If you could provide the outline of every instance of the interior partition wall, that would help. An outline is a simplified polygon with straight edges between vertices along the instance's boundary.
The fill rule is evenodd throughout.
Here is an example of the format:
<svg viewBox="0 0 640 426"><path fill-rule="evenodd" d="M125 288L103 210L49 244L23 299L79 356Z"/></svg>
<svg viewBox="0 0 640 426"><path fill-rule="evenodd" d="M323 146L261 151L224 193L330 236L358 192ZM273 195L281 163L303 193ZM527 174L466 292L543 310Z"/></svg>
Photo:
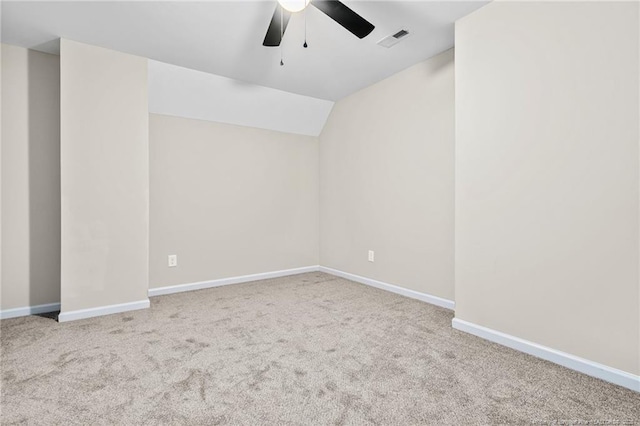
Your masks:
<svg viewBox="0 0 640 426"><path fill-rule="evenodd" d="M61 313L59 319L63 321L112 312L148 307L149 175L148 142L147 59L63 39L60 48L61 104Z"/></svg>

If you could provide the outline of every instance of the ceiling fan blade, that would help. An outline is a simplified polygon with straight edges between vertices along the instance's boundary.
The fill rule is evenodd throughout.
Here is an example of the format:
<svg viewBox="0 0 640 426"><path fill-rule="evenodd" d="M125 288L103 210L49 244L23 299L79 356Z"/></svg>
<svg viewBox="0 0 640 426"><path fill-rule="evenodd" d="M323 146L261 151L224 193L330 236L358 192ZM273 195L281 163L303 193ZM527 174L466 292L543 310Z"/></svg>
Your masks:
<svg viewBox="0 0 640 426"><path fill-rule="evenodd" d="M283 9L281 5L277 3L274 13L263 42L263 46L269 46L274 47L280 45L283 33L285 31L291 16L291 13Z"/></svg>
<svg viewBox="0 0 640 426"><path fill-rule="evenodd" d="M346 29L361 39L365 37L372 32L375 26L363 18L341 2L336 0L314 0L310 3Z"/></svg>

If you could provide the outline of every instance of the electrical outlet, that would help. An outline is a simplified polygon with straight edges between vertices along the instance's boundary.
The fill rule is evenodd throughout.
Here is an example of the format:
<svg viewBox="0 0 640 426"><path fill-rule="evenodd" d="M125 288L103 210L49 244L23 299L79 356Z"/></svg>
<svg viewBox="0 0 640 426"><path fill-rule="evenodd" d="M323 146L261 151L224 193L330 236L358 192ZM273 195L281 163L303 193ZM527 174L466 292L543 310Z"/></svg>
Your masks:
<svg viewBox="0 0 640 426"><path fill-rule="evenodd" d="M177 265L177 255L168 255L168 266L171 267L176 267Z"/></svg>
<svg viewBox="0 0 640 426"><path fill-rule="evenodd" d="M370 262L374 262L374 251L370 250L368 252L368 261Z"/></svg>

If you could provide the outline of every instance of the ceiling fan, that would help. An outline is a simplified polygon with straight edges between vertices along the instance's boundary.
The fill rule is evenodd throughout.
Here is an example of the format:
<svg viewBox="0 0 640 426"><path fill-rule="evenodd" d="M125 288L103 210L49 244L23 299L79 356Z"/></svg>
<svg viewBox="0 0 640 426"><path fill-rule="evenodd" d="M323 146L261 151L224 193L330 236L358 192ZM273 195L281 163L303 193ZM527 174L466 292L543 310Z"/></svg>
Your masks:
<svg viewBox="0 0 640 426"><path fill-rule="evenodd" d="M336 0L278 0L274 13L262 45L272 47L279 46L292 13L299 12L305 9L310 4L324 13L353 34L361 39L367 36L375 27L370 23L340 1Z"/></svg>

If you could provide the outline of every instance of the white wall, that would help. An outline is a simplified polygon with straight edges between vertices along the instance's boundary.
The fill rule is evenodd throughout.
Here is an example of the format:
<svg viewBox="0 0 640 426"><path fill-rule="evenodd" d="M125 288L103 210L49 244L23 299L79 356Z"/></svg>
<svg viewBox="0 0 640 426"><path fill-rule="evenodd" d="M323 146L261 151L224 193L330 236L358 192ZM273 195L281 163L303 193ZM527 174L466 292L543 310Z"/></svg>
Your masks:
<svg viewBox="0 0 640 426"><path fill-rule="evenodd" d="M60 128L59 57L8 45L2 45L2 143L1 147L2 169L1 179L2 192L2 239L1 310L60 302Z"/></svg>
<svg viewBox="0 0 640 426"><path fill-rule="evenodd" d="M318 138L205 121L150 114L150 170L151 182L150 287L160 287L318 265ZM178 266L169 268L166 257L171 254L178 255Z"/></svg>
<svg viewBox="0 0 640 426"><path fill-rule="evenodd" d="M456 23L456 314L458 318L634 374L640 373L639 233L639 47L638 4L630 2L494 2Z"/></svg>
<svg viewBox="0 0 640 426"><path fill-rule="evenodd" d="M61 44L61 182L62 206L62 248L61 319L74 311L118 304L147 300L148 280L148 221L149 213L148 192L149 186L147 76L147 59L62 39Z"/></svg>
<svg viewBox="0 0 640 426"><path fill-rule="evenodd" d="M216 75L155 61L149 61L149 111L153 113L225 123L298 134L313 136L319 135L333 106L333 102L246 83Z"/></svg>
<svg viewBox="0 0 640 426"><path fill-rule="evenodd" d="M453 299L453 289L454 137L454 75L453 50L449 50L337 102L320 137L320 166L321 182L320 199L321 243L320 262L324 266L448 299ZM375 251L375 263L367 262L368 249Z"/></svg>

